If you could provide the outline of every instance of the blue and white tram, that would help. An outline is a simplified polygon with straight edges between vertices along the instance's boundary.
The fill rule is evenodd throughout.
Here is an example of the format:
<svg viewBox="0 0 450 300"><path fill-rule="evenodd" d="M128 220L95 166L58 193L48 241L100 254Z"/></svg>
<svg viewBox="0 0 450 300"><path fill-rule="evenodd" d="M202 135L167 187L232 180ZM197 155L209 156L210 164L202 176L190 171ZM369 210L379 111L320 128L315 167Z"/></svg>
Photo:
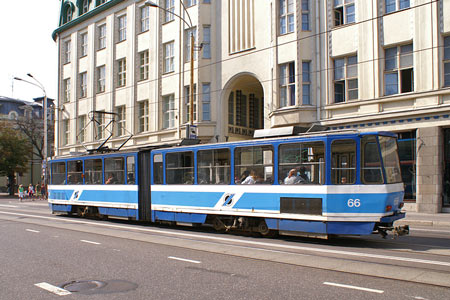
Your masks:
<svg viewBox="0 0 450 300"><path fill-rule="evenodd" d="M401 210L403 203L403 187L398 156L396 135L386 132L359 133L349 132L312 134L302 136L163 148L124 153L114 153L57 159L51 161L51 184L49 188L49 202L53 212L62 212L81 215L88 214L125 217L152 222L167 222L178 224L212 225L217 231L236 230L255 231L264 235L279 234L325 237L332 235L367 235L377 231L384 236L387 230L393 230L397 233L406 232L393 227L393 222L406 216ZM111 176L116 179L112 182L107 182Z"/></svg>

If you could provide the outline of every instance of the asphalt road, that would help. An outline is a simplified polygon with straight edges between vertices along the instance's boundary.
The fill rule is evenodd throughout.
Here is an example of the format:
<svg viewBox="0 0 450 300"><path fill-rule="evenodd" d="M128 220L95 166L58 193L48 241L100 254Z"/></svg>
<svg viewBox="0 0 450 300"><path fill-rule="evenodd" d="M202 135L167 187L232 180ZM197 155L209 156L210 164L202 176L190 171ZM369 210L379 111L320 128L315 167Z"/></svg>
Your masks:
<svg viewBox="0 0 450 300"><path fill-rule="evenodd" d="M0 205L0 299L56 299L60 297L82 299L427 299L448 299L450 294L450 243L448 230L417 228L412 228L410 236L392 240L384 240L377 236L366 238L345 238L328 241L286 237L274 239L265 239L233 234L216 234L209 230L192 229L181 227L162 227L119 221L99 221L51 215L45 202L30 202L20 203L1 200Z"/></svg>

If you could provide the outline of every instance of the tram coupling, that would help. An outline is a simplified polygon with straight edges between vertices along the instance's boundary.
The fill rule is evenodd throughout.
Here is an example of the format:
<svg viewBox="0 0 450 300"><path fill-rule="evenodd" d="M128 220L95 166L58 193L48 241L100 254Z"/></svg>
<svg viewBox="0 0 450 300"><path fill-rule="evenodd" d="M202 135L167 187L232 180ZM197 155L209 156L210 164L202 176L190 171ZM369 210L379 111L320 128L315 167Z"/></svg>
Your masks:
<svg viewBox="0 0 450 300"><path fill-rule="evenodd" d="M389 231L392 231L393 237L393 239L398 238L396 237L407 235L409 234L409 225L405 225L401 226L395 226L397 227L391 226L386 227L384 226L378 226L378 232L385 240L387 236Z"/></svg>

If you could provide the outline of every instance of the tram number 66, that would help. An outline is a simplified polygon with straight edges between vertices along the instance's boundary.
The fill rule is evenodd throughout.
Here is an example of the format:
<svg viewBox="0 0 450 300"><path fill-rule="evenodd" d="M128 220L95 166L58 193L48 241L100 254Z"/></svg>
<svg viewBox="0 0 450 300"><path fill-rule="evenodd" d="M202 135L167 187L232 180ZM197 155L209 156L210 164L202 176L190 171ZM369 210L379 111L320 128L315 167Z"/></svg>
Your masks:
<svg viewBox="0 0 450 300"><path fill-rule="evenodd" d="M360 199L348 199L347 204L348 207L360 207L361 204Z"/></svg>

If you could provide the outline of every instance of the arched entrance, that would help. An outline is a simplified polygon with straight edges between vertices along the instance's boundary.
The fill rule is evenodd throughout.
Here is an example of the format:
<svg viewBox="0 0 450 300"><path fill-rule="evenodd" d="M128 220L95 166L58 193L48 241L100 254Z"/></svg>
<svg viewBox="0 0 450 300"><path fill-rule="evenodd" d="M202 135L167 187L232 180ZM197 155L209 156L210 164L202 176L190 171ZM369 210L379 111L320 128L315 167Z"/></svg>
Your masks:
<svg viewBox="0 0 450 300"><path fill-rule="evenodd" d="M248 139L252 138L255 129L260 129L264 127L264 94L263 87L259 81L253 75L247 74L242 74L236 76L230 80L225 89L226 92L223 95L223 101L226 105L224 108L227 114L223 121L225 125L225 136L231 141Z"/></svg>

